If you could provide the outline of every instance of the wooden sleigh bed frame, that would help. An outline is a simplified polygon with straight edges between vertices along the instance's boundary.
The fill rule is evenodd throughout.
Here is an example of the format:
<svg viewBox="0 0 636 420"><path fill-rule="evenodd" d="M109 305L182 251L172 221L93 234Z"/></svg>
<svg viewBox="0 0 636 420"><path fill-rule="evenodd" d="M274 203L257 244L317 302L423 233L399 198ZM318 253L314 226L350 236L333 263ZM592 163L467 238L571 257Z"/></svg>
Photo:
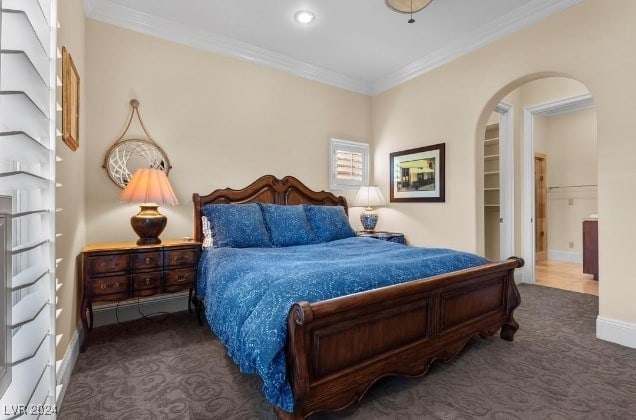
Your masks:
<svg viewBox="0 0 636 420"><path fill-rule="evenodd" d="M288 413L274 406L278 418L303 418L320 410L340 410L360 399L374 382L387 375L419 376L425 374L434 360L451 361L474 335L489 336L500 330L501 339L511 341L519 326L513 317L513 311L520 303L520 296L514 280L514 269L523 266L522 258L512 257L505 261L492 263L425 279L412 281L314 303L298 302L292 306L288 319L287 370L295 401L295 413ZM202 241L201 208L207 204L263 202L286 205L304 204L341 205L347 211L346 199L324 191L312 191L296 178L289 176L280 179L266 174L242 190L220 189L206 195L193 194L196 241ZM194 297L198 312L202 311L202 303Z"/></svg>

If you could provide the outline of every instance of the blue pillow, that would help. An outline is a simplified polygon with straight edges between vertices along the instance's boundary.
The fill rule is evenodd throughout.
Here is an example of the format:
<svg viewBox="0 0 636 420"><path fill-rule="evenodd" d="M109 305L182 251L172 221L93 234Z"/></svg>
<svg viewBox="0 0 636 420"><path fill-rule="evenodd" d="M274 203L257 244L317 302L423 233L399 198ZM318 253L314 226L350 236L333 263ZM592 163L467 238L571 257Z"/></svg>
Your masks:
<svg viewBox="0 0 636 420"><path fill-rule="evenodd" d="M342 206L329 206L303 205L305 212L314 233L321 242L327 242L356 236L355 232L351 227L347 216Z"/></svg>
<svg viewBox="0 0 636 420"><path fill-rule="evenodd" d="M270 234L273 245L279 247L314 244L319 242L308 221L303 207L299 205L288 205L260 204L266 226Z"/></svg>
<svg viewBox="0 0 636 420"><path fill-rule="evenodd" d="M271 247L272 244L264 222L260 207L255 203L250 204L210 204L206 205L201 209L210 222L211 229L214 247L229 247L238 248L261 247Z"/></svg>

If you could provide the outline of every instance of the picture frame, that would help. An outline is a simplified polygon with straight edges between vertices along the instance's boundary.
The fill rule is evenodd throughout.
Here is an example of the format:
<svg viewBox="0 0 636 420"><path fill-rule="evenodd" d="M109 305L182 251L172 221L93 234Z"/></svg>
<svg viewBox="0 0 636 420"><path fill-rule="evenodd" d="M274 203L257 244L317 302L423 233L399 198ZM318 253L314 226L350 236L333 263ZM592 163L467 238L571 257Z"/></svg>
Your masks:
<svg viewBox="0 0 636 420"><path fill-rule="evenodd" d="M390 202L445 202L445 143L421 147L390 153Z"/></svg>
<svg viewBox="0 0 636 420"><path fill-rule="evenodd" d="M74 152L79 146L79 112L80 90L80 77L71 55L65 47L62 47L62 138L65 144Z"/></svg>

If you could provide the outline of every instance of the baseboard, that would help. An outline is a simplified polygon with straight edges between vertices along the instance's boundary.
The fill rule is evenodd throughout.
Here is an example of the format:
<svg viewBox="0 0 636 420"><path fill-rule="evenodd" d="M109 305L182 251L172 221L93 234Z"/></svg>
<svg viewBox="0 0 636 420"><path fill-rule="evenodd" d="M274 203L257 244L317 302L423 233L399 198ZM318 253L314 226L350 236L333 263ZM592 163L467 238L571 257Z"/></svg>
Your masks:
<svg viewBox="0 0 636 420"><path fill-rule="evenodd" d="M632 348L636 348L636 324L626 322L603 317L599 315L596 321L596 334L597 338Z"/></svg>
<svg viewBox="0 0 636 420"><path fill-rule="evenodd" d="M128 321L159 313L170 313L183 311L188 309L188 292L168 294L139 299L125 301L118 304L114 303L105 304L93 308L94 322L94 327L113 324L120 322Z"/></svg>
<svg viewBox="0 0 636 420"><path fill-rule="evenodd" d="M581 253L564 251L554 250L548 250L548 259L551 260L561 261L568 262L582 263L583 257Z"/></svg>
<svg viewBox="0 0 636 420"><path fill-rule="evenodd" d="M75 364L79 355L79 328L74 331L66 351L60 365L59 371L56 376L57 383L56 402L57 407L61 407L62 402Z"/></svg>

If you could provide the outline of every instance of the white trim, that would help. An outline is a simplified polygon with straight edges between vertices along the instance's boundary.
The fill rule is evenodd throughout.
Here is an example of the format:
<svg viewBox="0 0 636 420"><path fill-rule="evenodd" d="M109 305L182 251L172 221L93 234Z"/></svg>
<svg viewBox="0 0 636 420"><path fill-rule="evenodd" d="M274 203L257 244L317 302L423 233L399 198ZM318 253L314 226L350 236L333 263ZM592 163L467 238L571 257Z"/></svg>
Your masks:
<svg viewBox="0 0 636 420"><path fill-rule="evenodd" d="M59 371L57 373L57 386L61 387L57 395L56 403L58 408L61 406L70 378L79 354L79 329L76 329L73 334L69 344L60 365Z"/></svg>
<svg viewBox="0 0 636 420"><path fill-rule="evenodd" d="M632 348L636 348L636 324L626 322L604 317L598 315L596 322L596 337L600 339Z"/></svg>
<svg viewBox="0 0 636 420"><path fill-rule="evenodd" d="M188 292L181 293L168 294L149 297L142 300L131 300L120 303L118 308L116 303L101 305L93 310L94 320L94 327L115 324L117 323L117 318L122 322L143 318L139 311L140 309L147 317L157 313L164 312L171 313L184 311L188 309ZM117 310L117 316L114 314Z"/></svg>
<svg viewBox="0 0 636 420"><path fill-rule="evenodd" d="M109 0L84 0L85 15L90 18L193 47L284 71L308 79L367 95L378 94L436 68L505 36L520 30L546 17L559 12L580 2L582 0L530 0L524 5L428 55L382 78L372 81L350 76L306 63L276 52L206 31L195 30L185 25L126 7Z"/></svg>
<svg viewBox="0 0 636 420"><path fill-rule="evenodd" d="M496 106L495 110L499 115L499 150L500 158L499 162L500 166L500 217L502 220L500 227L500 259L508 258L514 254L514 154L514 109L512 105L502 102Z"/></svg>
<svg viewBox="0 0 636 420"><path fill-rule="evenodd" d="M571 112L589 108L591 103L593 104L591 93L584 94L526 107L523 111L523 129L524 135L522 143L523 171L522 221L521 225L522 235L522 256L526 263L521 274L521 281L525 283L535 283L535 264L534 221L534 207L535 203L534 194L534 115L547 115L554 111L558 113Z"/></svg>
<svg viewBox="0 0 636 420"><path fill-rule="evenodd" d="M550 107L536 112L537 115L541 115L545 117L551 117L559 115L582 110L592 108L594 107L593 97L588 93L572 97L566 98L562 100L558 100L550 103Z"/></svg>
<svg viewBox="0 0 636 420"><path fill-rule="evenodd" d="M548 260L554 260L558 261L578 263L582 263L583 257L581 253L564 251L556 250L548 250Z"/></svg>

